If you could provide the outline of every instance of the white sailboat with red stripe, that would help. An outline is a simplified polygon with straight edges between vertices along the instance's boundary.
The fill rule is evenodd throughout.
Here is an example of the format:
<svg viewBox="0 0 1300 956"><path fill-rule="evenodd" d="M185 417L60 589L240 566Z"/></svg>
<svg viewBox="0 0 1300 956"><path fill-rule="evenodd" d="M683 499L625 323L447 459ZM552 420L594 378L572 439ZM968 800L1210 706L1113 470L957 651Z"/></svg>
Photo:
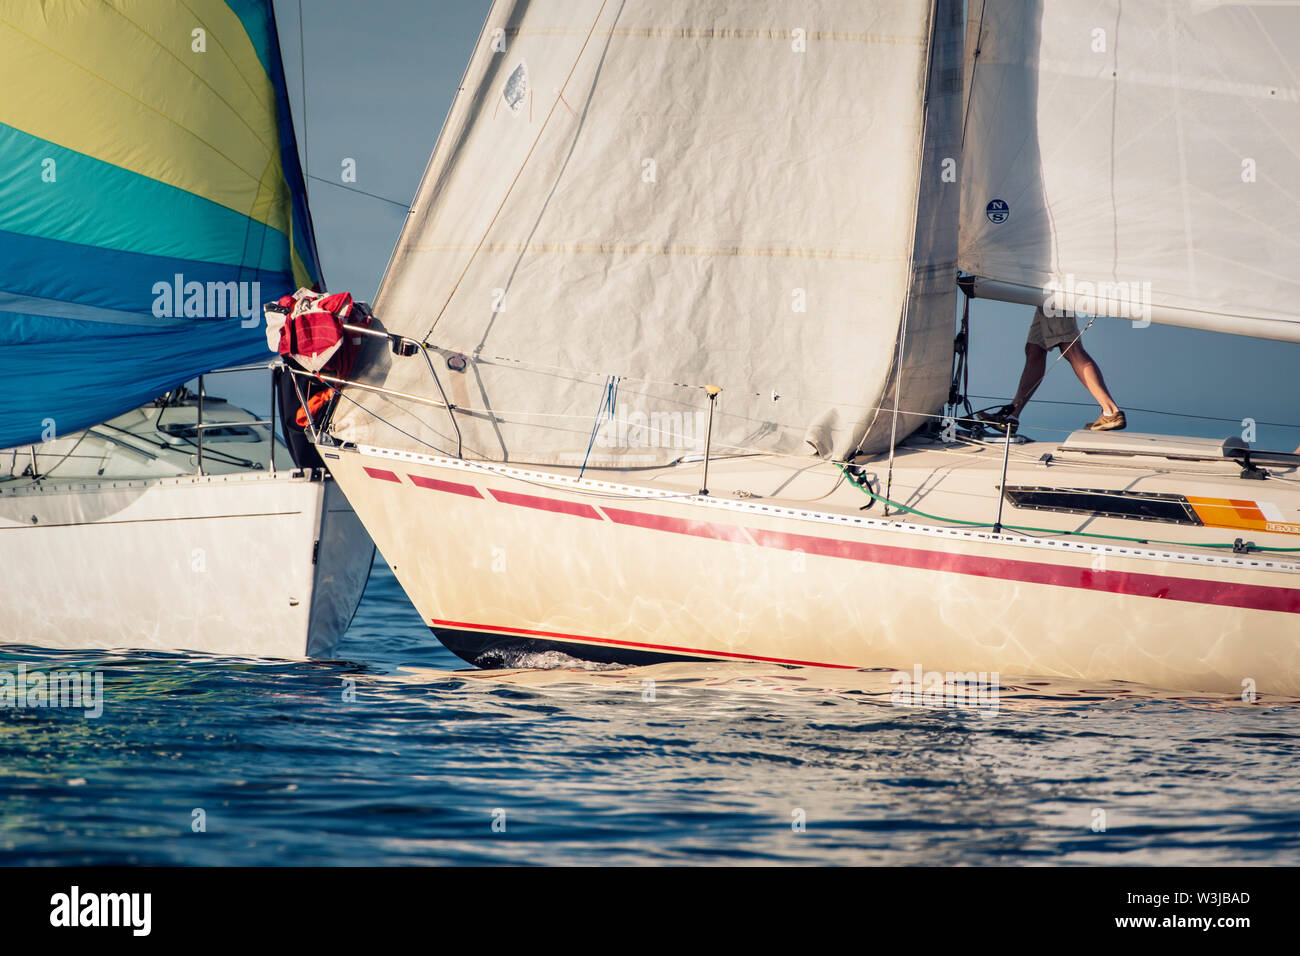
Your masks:
<svg viewBox="0 0 1300 956"><path fill-rule="evenodd" d="M835 466L754 457L711 462L708 497L691 492L702 477L702 465L670 467L627 484L627 474L561 475L548 471L364 447L339 451L331 465L425 620L447 647L480 666L522 666L552 651L589 661L643 663L689 658L736 659L842 668L931 666L947 670L1126 679L1156 686L1239 693L1246 679L1261 693L1300 694L1294 622L1300 610L1300 564L1291 556L1208 547L1245 532L1256 545L1296 546L1296 534L1245 531L1247 502L1223 503L1220 525L1143 522L1147 541L1108 540L1133 536L1133 518L1055 513L1051 517L1078 536L1011 530L1044 523L1044 512L1005 507L1003 529L954 527L861 504L872 500ZM1008 469L1007 487L1035 487L1043 481L1042 453L1061 459L1050 470L1097 485L1110 467L1140 470L1144 494L1180 497L1154 488L1235 489L1237 462L1120 455L1074 467L1069 442L1016 453ZM900 449L894 484L937 510L956 511L963 496L984 498L1000 479L1001 449L970 443L938 448L916 442ZM962 479L916 495L957 461ZM1264 504L1300 517L1300 497ZM1114 500L1120 506L1131 500L1117 483ZM1218 481L1194 473L1219 469Z"/></svg>
<svg viewBox="0 0 1300 956"><path fill-rule="evenodd" d="M1079 431L1058 442L1012 443L963 423L949 396L958 265L971 275L968 291L1015 299L1028 287L1075 295L1117 272L1151 278L1151 320L1300 339L1300 287L1282 269L1241 268L1246 219L1265 222L1296 249L1300 217L1294 197L1217 214L1212 236L1192 228L1211 188L1199 161L1217 118L1234 114L1285 66L1232 8L1171 13L1166 3L1125 3L1122 49L1147 67L1084 68L1062 37L1080 18L1066 6L1013 2L961 3L820 2L793 31L785 5L512 1L494 5L378 296L370 344L319 442L326 461L416 607L446 646L481 667L577 659L602 663L725 658L806 666L1065 676L1226 693L1300 694L1300 457L1229 440ZM1297 99L1275 97L1251 147L1296 172ZM1156 171L1185 178L1176 218L1149 194ZM1066 120L1116 131L1087 147L1057 148ZM1300 37L1300 14L1257 10L1274 36ZM1151 127L1153 104L1196 113L1174 131ZM1242 80L1208 93L1200 71ZM1066 107L1090 95L1107 106L1089 113ZM1156 13L1179 29L1156 31ZM1153 50L1173 43L1177 62Z"/></svg>

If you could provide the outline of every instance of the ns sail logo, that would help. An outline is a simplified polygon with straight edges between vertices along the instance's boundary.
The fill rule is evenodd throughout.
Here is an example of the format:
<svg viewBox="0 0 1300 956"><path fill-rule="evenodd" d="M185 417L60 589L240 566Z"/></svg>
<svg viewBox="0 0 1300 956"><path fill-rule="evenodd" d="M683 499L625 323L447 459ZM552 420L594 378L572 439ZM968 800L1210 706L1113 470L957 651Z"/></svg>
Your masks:
<svg viewBox="0 0 1300 956"><path fill-rule="evenodd" d="M999 225L1007 221L1010 215L1010 210L1009 205L1006 201L999 199L993 199L986 206L986 216L991 223Z"/></svg>

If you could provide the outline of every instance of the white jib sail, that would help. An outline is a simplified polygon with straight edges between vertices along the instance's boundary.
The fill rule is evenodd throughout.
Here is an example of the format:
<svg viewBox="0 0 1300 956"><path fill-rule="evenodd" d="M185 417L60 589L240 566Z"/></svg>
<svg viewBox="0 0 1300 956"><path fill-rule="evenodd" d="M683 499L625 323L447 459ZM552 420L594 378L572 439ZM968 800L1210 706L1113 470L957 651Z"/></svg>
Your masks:
<svg viewBox="0 0 1300 956"><path fill-rule="evenodd" d="M1206 0L1100 0L1091 4L1034 0L971 0L968 7L967 92L961 222L961 266L976 277L977 295L1039 305L1046 297L1067 310L1300 342L1300 39L1300 3L1210 2Z"/></svg>
<svg viewBox="0 0 1300 956"><path fill-rule="evenodd" d="M960 100L961 10L956 0L813 0L796 5L772 0L502 0L492 8L374 307L385 328L425 341L461 424L466 458L635 468L702 452L710 383L722 386L713 424L713 454L759 451L840 456L888 442L895 394L892 379L905 304L909 304L899 408L933 414L944 401L951 356L956 252L956 134ZM353 388L332 429L341 440L421 451L456 448L444 410ZM438 397L422 357L394 357L374 347L360 367L360 379L393 391ZM924 420L912 414L899 423L900 439Z"/></svg>

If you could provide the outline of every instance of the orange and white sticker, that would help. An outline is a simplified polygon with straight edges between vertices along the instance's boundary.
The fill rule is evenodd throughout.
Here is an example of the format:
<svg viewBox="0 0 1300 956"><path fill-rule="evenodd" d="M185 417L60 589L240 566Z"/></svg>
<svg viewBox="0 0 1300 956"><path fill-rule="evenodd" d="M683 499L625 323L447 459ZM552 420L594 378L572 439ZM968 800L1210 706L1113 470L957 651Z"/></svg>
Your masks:
<svg viewBox="0 0 1300 956"><path fill-rule="evenodd" d="M1275 504L1242 499L1205 498L1188 496L1187 500L1205 526L1210 527L1258 531L1285 534L1300 534L1300 524L1285 522L1283 512Z"/></svg>

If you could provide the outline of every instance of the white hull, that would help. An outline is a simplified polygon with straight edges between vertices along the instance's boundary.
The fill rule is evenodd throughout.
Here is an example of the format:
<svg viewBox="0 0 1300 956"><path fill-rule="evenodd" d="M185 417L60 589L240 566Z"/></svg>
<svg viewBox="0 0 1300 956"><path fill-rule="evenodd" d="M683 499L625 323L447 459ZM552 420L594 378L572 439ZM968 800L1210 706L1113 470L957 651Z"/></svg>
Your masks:
<svg viewBox="0 0 1300 956"><path fill-rule="evenodd" d="M1293 556L1209 549L1196 542L1233 540L1233 530L1072 517L1072 525L1105 534L1185 536L1188 546L1137 545L1077 537L1037 537L882 517L826 463L746 459L711 463L711 498L695 497L699 466L587 477L366 448L330 450L329 465L428 625L456 653L485 666L527 662L528 652L555 650L587 659L638 662L677 658L747 659L831 667L875 667L1127 680L1160 687L1230 693L1300 694L1300 568ZM1233 466L1197 465L1199 477L1179 477L1160 467L1107 475L1105 468L1037 463L1019 451L1006 482L1149 488L1181 480L1196 493L1269 493L1293 521L1300 507L1291 483L1240 481ZM895 491L919 507L985 521L1002 454L985 447L958 461L900 458ZM1006 524L1063 524L1069 517L1007 507ZM1260 543L1294 547L1296 535L1250 533ZM758 488L762 482L782 494L737 495L721 488Z"/></svg>
<svg viewBox="0 0 1300 956"><path fill-rule="evenodd" d="M223 655L295 658L331 655L358 605L369 571L374 547L333 480L262 472L242 472L224 475L33 485L0 493L0 567L4 568L4 599L0 606L0 642L58 648L124 648L195 651Z"/></svg>

